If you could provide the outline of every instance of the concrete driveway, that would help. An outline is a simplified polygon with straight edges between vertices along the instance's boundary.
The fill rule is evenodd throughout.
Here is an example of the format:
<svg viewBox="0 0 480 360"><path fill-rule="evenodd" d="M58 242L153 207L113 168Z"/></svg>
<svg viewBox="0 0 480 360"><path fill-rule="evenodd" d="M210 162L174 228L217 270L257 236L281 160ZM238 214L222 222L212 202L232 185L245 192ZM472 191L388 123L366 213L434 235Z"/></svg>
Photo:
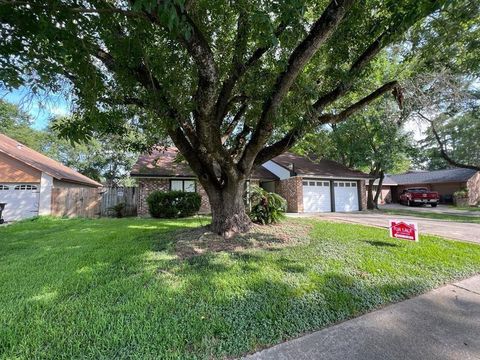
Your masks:
<svg viewBox="0 0 480 360"><path fill-rule="evenodd" d="M428 219L411 216L382 214L377 212L356 212L352 213L319 213L314 216L327 220L339 221L381 227L388 229L390 219L400 219L418 223L420 238L421 239L422 234L427 233L451 239L476 243L480 244L480 224L474 223L464 223L448 221Z"/></svg>
<svg viewBox="0 0 480 360"><path fill-rule="evenodd" d="M438 205L437 207L433 208L427 205L423 206L418 206L410 207L396 203L389 204L379 205L379 208L383 210L400 210L418 212L436 213L450 215L456 215L475 216L480 217L480 210L471 210L459 209L452 206L446 205Z"/></svg>

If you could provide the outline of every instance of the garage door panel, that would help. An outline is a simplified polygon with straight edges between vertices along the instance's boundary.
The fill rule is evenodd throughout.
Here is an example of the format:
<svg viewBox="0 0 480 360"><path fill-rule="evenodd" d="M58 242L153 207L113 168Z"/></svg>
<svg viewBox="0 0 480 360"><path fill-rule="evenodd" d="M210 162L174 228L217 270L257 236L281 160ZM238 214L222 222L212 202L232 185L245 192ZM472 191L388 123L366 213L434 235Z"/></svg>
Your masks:
<svg viewBox="0 0 480 360"><path fill-rule="evenodd" d="M23 184L18 185L0 184L0 203L7 203L2 215L5 221L15 221L31 217L37 216L39 207L39 191L37 185Z"/></svg>
<svg viewBox="0 0 480 360"><path fill-rule="evenodd" d="M334 181L335 206L335 211L342 212L359 211L358 191L356 182L348 181Z"/></svg>
<svg viewBox="0 0 480 360"><path fill-rule="evenodd" d="M329 181L311 180L301 182L303 185L303 202L304 212L327 212L331 211L330 185Z"/></svg>

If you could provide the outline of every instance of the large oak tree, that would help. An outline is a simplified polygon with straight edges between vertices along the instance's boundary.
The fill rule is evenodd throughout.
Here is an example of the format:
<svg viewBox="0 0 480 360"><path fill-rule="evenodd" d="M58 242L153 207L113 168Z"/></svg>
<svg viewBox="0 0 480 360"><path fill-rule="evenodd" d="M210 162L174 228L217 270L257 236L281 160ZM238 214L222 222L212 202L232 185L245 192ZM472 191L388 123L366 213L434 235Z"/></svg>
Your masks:
<svg viewBox="0 0 480 360"><path fill-rule="evenodd" d="M349 96L353 89L359 95L358 80L368 75L371 62L382 49L395 42L411 27L429 15L437 13L450 2L429 0L331 0L81 0L42 0L34 1L0 0L0 76L4 87L28 86L34 91L59 91L66 89L73 94L77 120L64 128L65 134L77 138L95 131L122 133L126 123L137 128L153 143L168 135L184 156L208 194L212 209L214 231L225 234L249 230L250 224L243 205L243 189L252 169L288 149L309 130L323 124L339 122L387 92L400 93L395 79L387 79L375 89L364 89L361 97Z"/></svg>

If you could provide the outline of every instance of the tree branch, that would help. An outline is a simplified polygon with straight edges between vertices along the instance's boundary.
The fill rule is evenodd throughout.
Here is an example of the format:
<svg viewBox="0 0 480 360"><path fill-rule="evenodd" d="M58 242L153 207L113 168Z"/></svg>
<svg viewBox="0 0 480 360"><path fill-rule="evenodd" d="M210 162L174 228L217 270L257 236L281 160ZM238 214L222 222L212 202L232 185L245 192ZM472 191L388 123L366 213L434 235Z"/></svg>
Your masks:
<svg viewBox="0 0 480 360"><path fill-rule="evenodd" d="M270 96L264 103L262 114L253 135L244 152L241 167L247 169L252 166L255 156L260 148L266 143L273 130L273 118L283 99L298 76L304 67L318 50L321 45L328 39L343 19L346 13L354 3L354 0L332 0L321 16L312 27L309 33L305 38L295 49L290 56L287 67L278 77L276 83Z"/></svg>
<svg viewBox="0 0 480 360"><path fill-rule="evenodd" d="M470 169L480 171L480 167L478 166L467 164L460 163L455 160L451 158L447 152L446 147L436 129L433 120L431 120L419 112L417 112L419 116L430 123L432 131L440 149L440 153L443 158L450 164L456 167Z"/></svg>
<svg viewBox="0 0 480 360"><path fill-rule="evenodd" d="M255 164L260 165L274 157L280 155L294 145L304 134L310 128L323 124L330 123L334 124L343 121L349 116L358 111L382 95L398 86L397 80L385 84L367 96L347 108L336 115L332 114L328 114L320 116L313 122L306 125L302 123L292 129L280 140L271 145L266 147L259 152L255 159Z"/></svg>
<svg viewBox="0 0 480 360"><path fill-rule="evenodd" d="M353 78L380 52L384 45L384 40L390 32L385 30L374 42L373 41L351 66L347 74L346 80L339 83L334 89L322 96L314 103L313 108L316 112L320 112L328 105L332 103L340 97L346 94L350 90L353 83Z"/></svg>
<svg viewBox="0 0 480 360"><path fill-rule="evenodd" d="M247 109L247 104L242 104L242 105L235 115L232 121L227 127L222 137L222 144L225 143L228 138L241 120Z"/></svg>
<svg viewBox="0 0 480 360"><path fill-rule="evenodd" d="M392 81L385 84L367 96L363 98L339 113L335 115L331 114L326 114L319 117L317 122L318 124L335 123L341 122L354 113L363 108L370 103L387 92L393 90L398 87L398 81Z"/></svg>
<svg viewBox="0 0 480 360"><path fill-rule="evenodd" d="M237 36L234 56L233 57L231 73L229 77L223 82L217 102L216 107L216 120L218 124L221 122L227 110L228 106L227 102L237 82L248 70L250 68L256 64L261 58L271 47L271 45L269 45L257 48L245 62L241 62L246 49L246 18L240 14L237 27ZM283 33L286 28L286 24L282 22L278 26L273 35L277 38Z"/></svg>

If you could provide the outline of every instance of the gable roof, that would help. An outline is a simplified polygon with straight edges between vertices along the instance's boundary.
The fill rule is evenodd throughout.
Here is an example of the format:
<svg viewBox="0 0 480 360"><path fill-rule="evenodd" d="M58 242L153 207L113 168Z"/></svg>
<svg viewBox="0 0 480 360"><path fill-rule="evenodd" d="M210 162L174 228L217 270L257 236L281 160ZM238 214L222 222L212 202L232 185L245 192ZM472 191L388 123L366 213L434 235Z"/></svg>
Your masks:
<svg viewBox="0 0 480 360"><path fill-rule="evenodd" d="M382 184L382 186L395 186L399 184L393 179L391 175L389 175L385 174ZM374 185L377 186L378 186L379 182L379 179L377 179L374 181Z"/></svg>
<svg viewBox="0 0 480 360"><path fill-rule="evenodd" d="M10 138L0 133L0 152L1 152L42 172L46 173L54 178L58 180L76 183L96 187L101 187L101 184L60 163Z"/></svg>
<svg viewBox="0 0 480 360"><path fill-rule="evenodd" d="M179 152L176 147L169 147L165 149L155 149L150 153L140 155L130 174L131 176L136 177L196 177L196 174L192 170L186 161L178 161L177 158ZM261 166L254 170L251 177L252 179L271 180L278 180L277 176Z"/></svg>
<svg viewBox="0 0 480 360"><path fill-rule="evenodd" d="M419 184L437 183L452 182L465 182L469 180L477 171L472 169L458 168L454 168L450 169L431 171L427 171L409 172L404 174L392 175L388 176L395 181L398 185Z"/></svg>
<svg viewBox="0 0 480 360"><path fill-rule="evenodd" d="M176 161L178 153L178 149L174 147L160 150L154 150L149 154L144 154L140 156L137 162L133 167L131 172L131 176L138 177L197 177L191 169L189 165L184 161ZM291 163L296 174L302 176L332 177L343 178L369 178L369 175L358 171L352 170L334 161L323 159L317 162L315 162L307 158L290 153L285 153L271 160L289 171ZM277 180L280 178L262 166L258 166L253 172L251 178L263 180Z"/></svg>
<svg viewBox="0 0 480 360"><path fill-rule="evenodd" d="M293 171L296 175L303 176L315 176L332 178L354 178L365 179L370 177L369 175L357 170L353 170L341 164L331 160L323 159L317 160L319 161L314 160L288 152L287 152L272 159L272 161L287 169L291 169L293 164Z"/></svg>

